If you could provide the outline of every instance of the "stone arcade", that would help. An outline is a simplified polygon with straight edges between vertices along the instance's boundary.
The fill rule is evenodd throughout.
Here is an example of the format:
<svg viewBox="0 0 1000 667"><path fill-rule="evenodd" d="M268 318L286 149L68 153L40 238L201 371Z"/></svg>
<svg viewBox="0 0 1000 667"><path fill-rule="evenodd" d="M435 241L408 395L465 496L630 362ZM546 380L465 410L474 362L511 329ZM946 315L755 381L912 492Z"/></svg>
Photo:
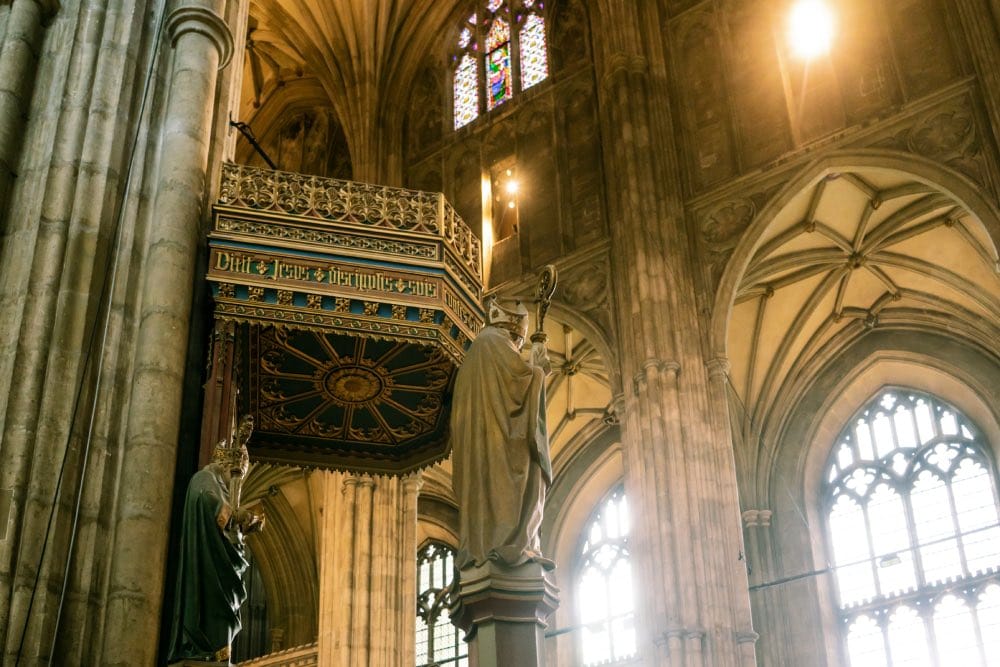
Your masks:
<svg viewBox="0 0 1000 667"><path fill-rule="evenodd" d="M545 323L552 372L544 382L552 471L540 533L542 554L556 562L549 585L537 585L533 652L550 667L607 664L689 667L882 665L927 657L934 666L983 664L1000 653L1000 523L997 508L1000 441L1000 1L990 0L0 0L0 662L6 665L163 665L167 658L184 489L241 413L256 419L243 498L259 503L268 526L247 538L247 597L233 659L262 667L461 665L466 648L448 616L459 522L446 429L456 369L483 322L483 295L530 302L540 267L557 266L560 282ZM835 20L827 50L803 56L788 35L791 9L825 4Z"/></svg>

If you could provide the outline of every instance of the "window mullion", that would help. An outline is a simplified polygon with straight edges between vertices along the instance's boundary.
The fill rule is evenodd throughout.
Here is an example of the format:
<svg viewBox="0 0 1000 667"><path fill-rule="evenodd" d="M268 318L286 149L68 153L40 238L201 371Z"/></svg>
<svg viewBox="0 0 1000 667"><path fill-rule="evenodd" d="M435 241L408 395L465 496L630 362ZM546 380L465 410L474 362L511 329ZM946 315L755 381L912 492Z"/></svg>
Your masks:
<svg viewBox="0 0 1000 667"><path fill-rule="evenodd" d="M871 497L869 492L861 506L864 518L866 535L869 551L869 565L873 575L873 581L877 595L882 596L881 583L879 577L877 563L877 555L875 552L874 541L872 533L868 507Z"/></svg>
<svg viewBox="0 0 1000 667"><path fill-rule="evenodd" d="M958 459L952 467L949 477L944 480L947 488L951 513L954 538L957 546L964 577L972 574L969 570L965 549L964 536L959 521L957 507L954 496L952 485L955 470L961 459Z"/></svg>
<svg viewBox="0 0 1000 667"><path fill-rule="evenodd" d="M926 585L926 579L924 575L924 570L918 535L916 527L916 519L912 504L912 498L913 480L915 477L915 469L910 468L910 473L903 481L906 486L905 493L903 499L904 514L906 518L908 536L910 547L912 553L917 580L917 586L922 587Z"/></svg>

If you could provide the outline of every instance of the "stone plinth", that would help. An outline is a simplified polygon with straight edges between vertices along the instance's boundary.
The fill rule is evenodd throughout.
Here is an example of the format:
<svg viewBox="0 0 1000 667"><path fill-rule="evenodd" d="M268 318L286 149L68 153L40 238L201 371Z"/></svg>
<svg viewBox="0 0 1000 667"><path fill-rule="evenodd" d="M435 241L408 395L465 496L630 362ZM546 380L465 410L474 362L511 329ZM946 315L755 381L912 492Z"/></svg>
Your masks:
<svg viewBox="0 0 1000 667"><path fill-rule="evenodd" d="M540 564L532 562L513 568L491 562L478 567L468 568L459 572L459 587L450 607L451 620L465 632L469 647L470 664L474 667L526 667L545 665L544 632L547 617L558 607L558 589L553 583L550 571Z"/></svg>

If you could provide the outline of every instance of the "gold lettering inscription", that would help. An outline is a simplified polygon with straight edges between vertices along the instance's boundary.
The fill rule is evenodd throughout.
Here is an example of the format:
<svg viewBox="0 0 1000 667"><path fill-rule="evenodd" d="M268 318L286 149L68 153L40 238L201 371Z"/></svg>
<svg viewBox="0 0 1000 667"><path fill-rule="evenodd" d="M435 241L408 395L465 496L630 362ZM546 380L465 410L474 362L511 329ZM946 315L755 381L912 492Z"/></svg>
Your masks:
<svg viewBox="0 0 1000 667"><path fill-rule="evenodd" d="M430 280L412 279L391 275L378 271L367 271L353 267L347 268L334 265L322 266L314 266L285 261L279 258L265 258L228 251L217 251L214 266L215 270L230 273L255 274L273 280L321 283L368 292L392 292L432 298L438 297L438 285Z"/></svg>

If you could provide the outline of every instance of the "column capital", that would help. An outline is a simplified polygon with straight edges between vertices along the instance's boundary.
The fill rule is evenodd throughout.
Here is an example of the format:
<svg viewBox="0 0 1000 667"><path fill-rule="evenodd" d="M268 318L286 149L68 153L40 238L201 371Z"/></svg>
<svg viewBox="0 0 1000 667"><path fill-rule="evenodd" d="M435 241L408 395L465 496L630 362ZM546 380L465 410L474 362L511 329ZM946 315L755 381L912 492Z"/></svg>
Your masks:
<svg viewBox="0 0 1000 667"><path fill-rule="evenodd" d="M603 420L605 424L612 426L621 424L625 414L625 410L626 398L624 393L618 393L613 396L611 401L607 407Z"/></svg>
<svg viewBox="0 0 1000 667"><path fill-rule="evenodd" d="M669 361L651 357L642 362L640 370L635 373L633 377L633 389L635 394L638 395L640 391L647 383L650 376L655 372L661 372L666 374L671 380L675 380L680 373L681 368L679 363L675 361Z"/></svg>
<svg viewBox="0 0 1000 667"><path fill-rule="evenodd" d="M173 10L166 19L165 29L172 45L175 46L180 37L188 33L198 33L210 39L219 51L219 69L224 68L229 62L232 57L234 49L233 36L225 20L214 11L206 7L194 5L182 5Z"/></svg>
<svg viewBox="0 0 1000 667"><path fill-rule="evenodd" d="M424 482L422 472L419 470L402 477L401 482L403 490L407 493L418 493L422 487Z"/></svg>
<svg viewBox="0 0 1000 667"><path fill-rule="evenodd" d="M741 516L747 528L760 527L769 527L771 524L771 518L773 514L772 510L762 509L751 509L743 512Z"/></svg>
<svg viewBox="0 0 1000 667"><path fill-rule="evenodd" d="M721 356L709 360L705 363L710 379L722 378L724 379L729 373L731 369L731 365L727 357Z"/></svg>
<svg viewBox="0 0 1000 667"><path fill-rule="evenodd" d="M627 79L630 75L639 74L644 75L648 72L649 66L646 58L640 55L621 52L615 52L608 58L606 70L601 79L601 88L607 92L613 92L614 87L623 79Z"/></svg>

